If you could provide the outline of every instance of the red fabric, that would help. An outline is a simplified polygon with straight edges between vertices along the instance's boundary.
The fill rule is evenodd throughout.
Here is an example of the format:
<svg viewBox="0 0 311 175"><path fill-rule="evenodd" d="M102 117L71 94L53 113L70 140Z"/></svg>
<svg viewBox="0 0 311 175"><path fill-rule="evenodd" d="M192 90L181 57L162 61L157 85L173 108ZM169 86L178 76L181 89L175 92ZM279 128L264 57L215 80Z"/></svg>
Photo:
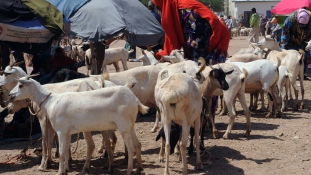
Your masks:
<svg viewBox="0 0 311 175"><path fill-rule="evenodd" d="M306 7L310 9L311 7L311 1L309 0L300 0L296 1L290 0L281 0L271 11L272 14L275 15L286 15L291 13L301 8Z"/></svg>
<svg viewBox="0 0 311 175"><path fill-rule="evenodd" d="M208 49L210 51L214 49L219 49L227 52L229 44L230 38L230 34L228 29L225 24L221 22L215 14L208 8L203 4L195 0L153 0L153 3L162 10L162 26L165 32L165 41L163 51L157 53L157 58L161 59L162 56L170 54L172 50L176 49L180 49L182 46L186 44L184 36L179 17L179 13L178 10L187 8L195 10L201 17L206 19L210 24L213 30L213 34L210 39L210 45Z"/></svg>
<svg viewBox="0 0 311 175"><path fill-rule="evenodd" d="M60 58L55 57L55 54L52 58L53 70L57 70L64 67L69 66L71 66L76 63L76 61L65 55L64 49L62 49L62 57Z"/></svg>

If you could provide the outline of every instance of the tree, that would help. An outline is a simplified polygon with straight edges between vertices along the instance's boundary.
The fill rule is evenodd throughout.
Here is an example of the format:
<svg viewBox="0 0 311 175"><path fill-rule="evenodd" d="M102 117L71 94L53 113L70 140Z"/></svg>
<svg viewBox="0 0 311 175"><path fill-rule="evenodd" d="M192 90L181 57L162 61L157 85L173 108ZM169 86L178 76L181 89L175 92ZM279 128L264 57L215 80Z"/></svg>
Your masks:
<svg viewBox="0 0 311 175"><path fill-rule="evenodd" d="M200 2L204 4L212 10L216 12L219 12L224 11L224 0L199 0Z"/></svg>
<svg viewBox="0 0 311 175"><path fill-rule="evenodd" d="M224 11L224 0L199 0L200 2L204 4L212 10L216 12ZM149 0L138 0L147 7Z"/></svg>
<svg viewBox="0 0 311 175"><path fill-rule="evenodd" d="M149 0L139 0L141 3L147 7Z"/></svg>

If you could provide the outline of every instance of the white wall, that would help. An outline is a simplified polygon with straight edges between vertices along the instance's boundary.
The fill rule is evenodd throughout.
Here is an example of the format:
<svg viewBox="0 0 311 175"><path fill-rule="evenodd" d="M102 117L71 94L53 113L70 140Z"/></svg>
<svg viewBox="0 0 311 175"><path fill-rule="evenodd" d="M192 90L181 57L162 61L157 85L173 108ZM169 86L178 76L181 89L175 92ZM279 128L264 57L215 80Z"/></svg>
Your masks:
<svg viewBox="0 0 311 175"><path fill-rule="evenodd" d="M256 8L257 13L262 14L265 16L266 16L266 12L267 10L271 10L271 6L275 6L275 5L280 2L270 2L264 1L266 2L235 2L235 4L237 8L236 16L234 17L239 17L240 15L244 15L244 11L251 11L251 10L253 7Z"/></svg>

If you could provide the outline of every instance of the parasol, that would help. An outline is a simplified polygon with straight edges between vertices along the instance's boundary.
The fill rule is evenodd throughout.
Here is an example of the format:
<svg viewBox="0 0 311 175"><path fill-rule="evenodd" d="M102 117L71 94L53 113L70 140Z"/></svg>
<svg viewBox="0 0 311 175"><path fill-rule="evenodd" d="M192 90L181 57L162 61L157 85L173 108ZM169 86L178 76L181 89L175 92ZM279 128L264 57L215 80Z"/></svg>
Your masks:
<svg viewBox="0 0 311 175"><path fill-rule="evenodd" d="M301 8L306 8L311 9L311 0L301 0L295 1L293 4L293 0L281 0L271 11L272 15L273 15L278 19L278 23L282 25L283 25L287 16L293 12Z"/></svg>
<svg viewBox="0 0 311 175"><path fill-rule="evenodd" d="M65 18L70 20L71 24L70 29L72 35L78 36L88 41L95 41L107 40L119 36L123 33L129 42L138 46L150 46L158 43L164 38L164 32L161 26L145 6L137 0L84 0L79 3L75 2L75 0L54 0L47 0L51 3L65 15Z"/></svg>

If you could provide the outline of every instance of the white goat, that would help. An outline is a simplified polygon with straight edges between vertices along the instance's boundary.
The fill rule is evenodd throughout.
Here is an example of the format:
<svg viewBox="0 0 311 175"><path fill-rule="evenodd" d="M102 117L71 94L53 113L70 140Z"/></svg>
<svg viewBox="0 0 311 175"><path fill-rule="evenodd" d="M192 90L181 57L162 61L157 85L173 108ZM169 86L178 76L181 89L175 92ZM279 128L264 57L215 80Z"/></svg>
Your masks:
<svg viewBox="0 0 311 175"><path fill-rule="evenodd" d="M292 76L293 75L289 73L286 67L287 66L280 65L279 70L279 74L278 87L280 95L282 99L282 106L281 110L282 112L286 110L288 101L288 90L290 85L290 81L289 80ZM285 92L283 91L284 89L285 86Z"/></svg>
<svg viewBox="0 0 311 175"><path fill-rule="evenodd" d="M234 106L236 97L238 98L241 104L244 111L247 123L247 128L245 134L247 136L249 136L251 131L251 124L250 120L251 114L247 106L245 98L245 80L248 76L248 72L244 69L240 70L238 66L230 63L222 63L218 65L226 74L225 79L228 84L229 89L224 89L219 80L212 76L217 74L213 73L210 73L214 71L218 66L208 67L203 71L203 73L205 80L200 89L209 103L207 109L206 115L208 114L212 125L213 131L213 137L218 139L218 131L215 125L210 111L211 101L212 96L218 96L223 95L225 105L228 109L229 117L230 117L228 126L223 138L228 139L232 129L236 115L236 112Z"/></svg>
<svg viewBox="0 0 311 175"><path fill-rule="evenodd" d="M295 94L295 104L294 111L297 111L299 107L298 97L298 93L296 81L297 75L298 77L300 82L301 90L301 95L302 97L301 102L300 109L304 109L304 91L303 78L304 58L305 54L303 50L299 49L299 51L293 50L282 50L279 46L277 42L272 38L268 38L266 37L257 43L259 47L263 48L261 49L267 48L271 50L269 54L267 55L267 59L272 61L276 64L277 60L278 57L281 61L281 65L285 65L288 71L288 72L292 74L292 77L290 78L290 82L294 90Z"/></svg>
<svg viewBox="0 0 311 175"><path fill-rule="evenodd" d="M52 159L51 156L51 151L53 143L53 139L54 131L49 123L46 119L45 114L41 111L39 111L39 106L36 104L32 104L32 111L38 111L36 116L37 116L39 120L42 133L42 159L40 165L36 170L46 170L47 167L51 166ZM79 92L92 90L100 88L103 86L102 83L98 87L98 83L92 80L86 79L78 79L60 83L43 85L42 86L55 93L70 92ZM5 76L1 76L0 83L6 93L3 94L5 98L2 100L7 100L8 95L8 91L12 90L14 86L18 83L17 78L28 75L19 67L12 67L8 66L4 72ZM26 100L20 100L9 103L8 107L9 113L15 113L20 109L25 107L29 107L29 102ZM83 133L88 147L94 150L94 143L90 134L91 133ZM112 144L114 150L115 141L114 137L114 133L109 131L108 134L103 133L102 132L103 140L102 147L103 147L105 139L108 135L108 138L114 141ZM88 153L85 164L81 173L83 175L89 166L91 155L89 151ZM105 86L112 86L111 82L99 79L100 82L105 82ZM58 157L58 146L56 151L55 156ZM111 167L109 167L108 171L111 171ZM110 151L110 147L108 147L108 151Z"/></svg>
<svg viewBox="0 0 311 175"><path fill-rule="evenodd" d="M202 72L205 78L204 85L201 85L201 90L207 100L211 99L212 95L224 95L225 100L229 110L230 121L226 132L222 138L228 138L232 128L236 114L233 104L234 100L237 95L243 108L247 119L247 127L246 136L249 136L251 131L250 120L250 112L247 107L245 99L244 90L245 92L244 85L244 80L247 76L247 71L243 68L243 72L236 66L232 64L228 63L224 63L219 67L224 67L227 72L226 80L229 86L229 90L223 90L219 83L219 81L215 78L220 78L210 75L211 69L207 67L203 72ZM184 61L183 54L178 50L173 50L169 56L163 56L164 59L173 63L176 63ZM209 114L210 120L212 121L213 133L213 138L218 138L218 132L214 123L212 117L210 109L211 103L207 107L208 109L205 115ZM228 73L234 69L234 74Z"/></svg>
<svg viewBox="0 0 311 175"><path fill-rule="evenodd" d="M311 40L305 43L307 43L307 46L305 47L305 51L310 51L311 49Z"/></svg>
<svg viewBox="0 0 311 175"><path fill-rule="evenodd" d="M106 79L118 85L125 85L128 81L133 83L136 85L131 89L133 92L141 102L143 104L149 107L155 106L156 108L156 103L154 97L154 88L156 84L158 74L163 68L170 67L179 73L185 71L189 75L195 76L199 68L197 63L191 60L175 64L161 63L154 65L137 67L123 72L113 73L109 73ZM151 130L151 132L156 132L158 125L160 117L159 113L159 109L157 107L156 121L154 126ZM93 75L89 77L98 79L98 77L103 75Z"/></svg>
<svg viewBox="0 0 311 175"><path fill-rule="evenodd" d="M236 54L229 58L227 59L230 60L232 62L249 62L257 60L263 59L263 57L252 53L245 53L243 54Z"/></svg>
<svg viewBox="0 0 311 175"><path fill-rule="evenodd" d="M196 152L197 156L196 163L196 168L202 171L203 167L200 155L200 142L199 138L200 124L200 115L202 108L202 101L201 99L202 95L199 90L198 86L195 82L194 77L190 77L188 74L180 73L174 74L170 76L168 70L164 69L159 74L157 83L155 87L155 91L154 95L156 100L157 106L159 107L161 114L161 118L164 129L166 141L165 150L166 154L166 158L165 169L164 174L169 174L169 163L170 141L170 134L171 122L173 121L182 126L182 136L180 146L183 168L183 175L188 174L186 151L186 147L191 124L192 126L194 122L196 145Z"/></svg>
<svg viewBox="0 0 311 175"><path fill-rule="evenodd" d="M186 59L185 59L183 54L181 53L182 51L176 49L172 51L169 56L163 56L163 57L165 61L169 61L173 63L177 63L179 62L186 61Z"/></svg>
<svg viewBox="0 0 311 175"><path fill-rule="evenodd" d="M277 64L275 64L268 60L258 60L247 63L237 62L229 62L236 65L242 70L243 68L247 70L248 74L248 76L245 80L245 92L248 93L252 93L262 89L266 92L269 98L269 112L266 116L266 118L270 117L272 114L272 106L274 103L275 107L276 112L277 110L276 116L280 118L281 112L279 108L279 100L277 92L277 81L279 76L278 72L278 68L280 64L280 60L279 59Z"/></svg>
<svg viewBox="0 0 311 175"><path fill-rule="evenodd" d="M122 62L123 68L124 70L128 70L127 63L128 58L129 54L133 52L134 50L127 51L125 48L121 47L116 47L118 48L114 48L106 49L105 52L105 58L102 66L103 72L106 72L107 70L107 65L109 65L115 63L114 65L118 67L116 67L116 72L120 72L120 67L119 69L118 62L120 61Z"/></svg>
<svg viewBox="0 0 311 175"><path fill-rule="evenodd" d="M143 66L150 65L154 65L159 63L159 62L154 56L153 51L143 50L142 48L142 55L137 58L133 59L129 59L130 62L141 62L142 60L142 64Z"/></svg>
<svg viewBox="0 0 311 175"><path fill-rule="evenodd" d="M120 131L128 150L128 167L127 174L130 175L133 168L133 153L136 152L138 166L137 170L139 173L142 169L141 150L141 145L138 140L134 129L134 125L138 112L145 114L149 108L143 105L142 105L129 88L121 86L110 87L92 91L84 92L68 92L60 94L56 94L52 93L43 87L36 81L27 77L23 77L18 80L19 82L10 93L10 100L20 100L29 98L32 101L38 104L41 109L47 116L58 136L60 147L59 168L58 175L63 174L69 170L68 159L68 148L71 135L80 132L86 132L118 129ZM85 122L86 118L87 115L88 122ZM80 109L79 113L75 112ZM83 97L84 101L80 100ZM110 105L112 104L119 104L117 105ZM118 106L124 106L121 108Z"/></svg>

